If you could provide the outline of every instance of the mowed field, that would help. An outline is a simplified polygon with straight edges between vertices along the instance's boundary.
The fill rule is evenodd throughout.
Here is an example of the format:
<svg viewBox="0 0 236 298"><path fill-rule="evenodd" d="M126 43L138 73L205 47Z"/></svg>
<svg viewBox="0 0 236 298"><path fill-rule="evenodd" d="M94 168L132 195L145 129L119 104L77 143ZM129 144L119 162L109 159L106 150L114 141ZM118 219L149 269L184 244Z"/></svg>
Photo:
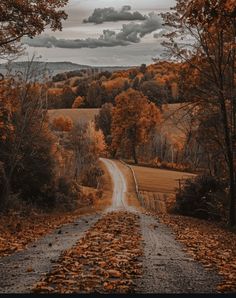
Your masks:
<svg viewBox="0 0 236 298"><path fill-rule="evenodd" d="M84 124L94 120L96 115L99 113L99 109L51 109L53 110L48 110L49 119L49 123L50 122L54 121L52 120L61 116L68 117L72 120L74 125L80 124Z"/></svg>
<svg viewBox="0 0 236 298"><path fill-rule="evenodd" d="M193 174L182 172L168 170L151 168L145 167L136 166L132 166L133 170L134 170L137 181L139 188L140 191L156 192L160 193L164 193L168 194L175 193L176 189L179 185L179 179L183 179L188 178L196 176Z"/></svg>

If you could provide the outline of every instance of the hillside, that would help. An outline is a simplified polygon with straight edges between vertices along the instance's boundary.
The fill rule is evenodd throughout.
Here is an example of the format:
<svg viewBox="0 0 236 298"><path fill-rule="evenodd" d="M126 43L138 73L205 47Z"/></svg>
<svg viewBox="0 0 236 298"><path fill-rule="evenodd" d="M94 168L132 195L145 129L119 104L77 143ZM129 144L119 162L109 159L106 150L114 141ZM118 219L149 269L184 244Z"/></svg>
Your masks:
<svg viewBox="0 0 236 298"><path fill-rule="evenodd" d="M111 72L115 71L124 70L130 68L130 66L99 66L83 65L65 61L66 62L51 62L35 61L31 64L33 68L40 68L45 70L49 72L51 74L49 75L54 75L70 71L73 71L85 69L93 69L101 71L111 71ZM15 62L11 63L10 68L12 73L14 73L18 71L22 71L23 72L26 68L27 70L28 61L24 61L20 62ZM5 63L1 63L3 64L0 64L0 73L6 74L9 65Z"/></svg>

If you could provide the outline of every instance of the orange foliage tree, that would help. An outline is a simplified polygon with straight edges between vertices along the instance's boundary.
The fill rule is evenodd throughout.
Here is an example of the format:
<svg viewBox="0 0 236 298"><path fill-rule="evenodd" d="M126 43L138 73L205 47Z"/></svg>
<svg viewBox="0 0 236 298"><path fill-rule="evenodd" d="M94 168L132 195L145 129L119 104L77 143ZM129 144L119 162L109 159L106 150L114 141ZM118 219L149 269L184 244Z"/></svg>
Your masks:
<svg viewBox="0 0 236 298"><path fill-rule="evenodd" d="M84 101L84 98L80 96L77 96L79 97L75 97L77 98L75 99L73 104L72 107L74 109L75 109L79 108Z"/></svg>
<svg viewBox="0 0 236 298"><path fill-rule="evenodd" d="M60 116L58 117L53 119L52 126L54 130L59 131L63 131L67 132L71 131L73 127L73 123L71 119L68 117Z"/></svg>
<svg viewBox="0 0 236 298"><path fill-rule="evenodd" d="M48 127L46 113L43 108L45 99L43 89L40 85L28 83L21 80L19 81L12 79L2 81L0 87L0 130L1 134L0 143L0 152L1 150L0 161L2 163L5 174L5 183L4 187L1 191L2 198L1 199L2 205L6 205L12 193L17 193L19 197L25 200L33 200L41 196L43 187L51 183L54 177L54 162L52 152L53 137Z"/></svg>
<svg viewBox="0 0 236 298"><path fill-rule="evenodd" d="M159 109L145 97L142 93L130 88L116 97L116 105L113 109L112 116L112 149L115 154L119 150L125 149L133 158L136 164L138 163L137 153L136 151L138 146L147 142L149 138L151 132L156 126L160 121L161 118Z"/></svg>
<svg viewBox="0 0 236 298"><path fill-rule="evenodd" d="M49 25L52 30L61 30L62 26L61 21L66 19L67 17L66 13L60 8L64 7L68 2L68 0L52 0L48 1L10 0L1 0L0 5L0 53L1 55L15 52L19 49L16 43L20 41L23 36L27 36L32 37L39 34L43 32L45 27Z"/></svg>
<svg viewBox="0 0 236 298"><path fill-rule="evenodd" d="M165 35L170 39L163 44L169 49L171 54L187 63L189 68L189 73L196 78L189 87L196 90L193 99L210 112L214 109L219 115L219 127L223 128L223 135L219 141L224 149L225 155L225 162L228 169L227 177L229 182L230 196L230 203L229 222L231 226L236 225L236 214L235 210L236 196L236 186L233 153L234 140L236 137L236 111L235 90L236 74L235 70L236 46L235 40L236 32L236 6L234 0L221 0L217 1L201 0L186 1L182 0L177 0L173 13L169 12L163 15L166 25L174 28L171 33ZM184 46L184 42L179 43L179 37L185 39L186 34L191 34L193 42L189 43Z"/></svg>

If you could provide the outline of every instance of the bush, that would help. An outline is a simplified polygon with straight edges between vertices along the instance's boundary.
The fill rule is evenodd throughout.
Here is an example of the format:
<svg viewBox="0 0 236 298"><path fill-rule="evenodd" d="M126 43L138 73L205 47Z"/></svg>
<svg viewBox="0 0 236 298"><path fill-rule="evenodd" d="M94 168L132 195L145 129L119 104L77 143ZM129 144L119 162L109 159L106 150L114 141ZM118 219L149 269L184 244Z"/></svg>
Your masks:
<svg viewBox="0 0 236 298"><path fill-rule="evenodd" d="M70 117L59 116L59 117L53 119L52 126L52 128L56 131L62 131L60 132L64 131L67 132L71 131L73 127L73 123Z"/></svg>
<svg viewBox="0 0 236 298"><path fill-rule="evenodd" d="M84 186L90 187L94 187L96 188L98 184L98 178L102 176L104 173L102 169L101 169L97 166L91 166L84 174L81 181Z"/></svg>
<svg viewBox="0 0 236 298"><path fill-rule="evenodd" d="M176 203L174 209L175 212L185 215L206 219L212 219L219 220L223 218L224 214L223 210L225 210L226 198L225 186L223 182L218 180L212 176L202 175L204 176L198 176L194 179L188 179L185 183L181 190L176 194Z"/></svg>
<svg viewBox="0 0 236 298"><path fill-rule="evenodd" d="M55 183L54 185L51 184L44 187L41 193L41 197L37 200L37 206L44 209L50 210L67 211L71 211L75 209L76 209L78 203L78 199L80 191L80 187L79 186L75 181L71 181L65 177L60 177Z"/></svg>

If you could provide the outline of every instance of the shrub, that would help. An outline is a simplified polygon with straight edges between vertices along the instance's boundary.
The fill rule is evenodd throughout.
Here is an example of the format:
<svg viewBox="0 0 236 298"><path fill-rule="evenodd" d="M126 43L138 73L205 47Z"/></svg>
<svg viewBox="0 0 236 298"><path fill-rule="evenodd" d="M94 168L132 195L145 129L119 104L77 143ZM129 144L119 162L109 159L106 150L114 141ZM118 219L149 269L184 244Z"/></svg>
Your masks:
<svg viewBox="0 0 236 298"><path fill-rule="evenodd" d="M52 126L53 129L57 131L63 131L67 132L71 131L73 127L73 123L70 117L59 116L59 117L53 119Z"/></svg>
<svg viewBox="0 0 236 298"><path fill-rule="evenodd" d="M74 109L80 108L82 103L84 102L84 97L78 96L79 97L75 97L77 98L75 99L73 104L72 107Z"/></svg>
<svg viewBox="0 0 236 298"><path fill-rule="evenodd" d="M104 173L102 169L101 169L97 166L92 166L88 169L87 169L82 178L82 181L81 181L84 186L93 187L95 187L96 188L98 184L98 178L102 176Z"/></svg>
<svg viewBox="0 0 236 298"><path fill-rule="evenodd" d="M41 208L49 210L53 210L55 209L59 211L71 211L75 209L77 207L79 194L80 192L80 188L78 184L74 181L70 181L68 178L64 177L59 177L53 186L52 184L44 186L41 193L41 197L37 200L37 206Z"/></svg>
<svg viewBox="0 0 236 298"><path fill-rule="evenodd" d="M226 203L226 197L225 186L223 182L218 180L212 176L202 175L204 176L198 176L194 179L188 179L185 183L181 190L176 194L176 202L174 210L178 213L195 217L206 219L216 219L218 220L223 218L224 214L223 215L224 206Z"/></svg>

